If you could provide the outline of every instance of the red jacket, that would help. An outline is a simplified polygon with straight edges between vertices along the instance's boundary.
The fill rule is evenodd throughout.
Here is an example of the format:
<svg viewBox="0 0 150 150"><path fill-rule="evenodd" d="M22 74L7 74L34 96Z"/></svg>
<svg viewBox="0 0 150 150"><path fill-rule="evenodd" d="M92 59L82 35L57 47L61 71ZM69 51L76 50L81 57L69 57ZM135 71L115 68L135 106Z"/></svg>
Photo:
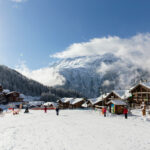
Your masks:
<svg viewBox="0 0 150 150"><path fill-rule="evenodd" d="M104 113L106 113L106 108L104 108Z"/></svg>
<svg viewBox="0 0 150 150"><path fill-rule="evenodd" d="M125 107L123 113L126 114L128 113L128 109L126 108Z"/></svg>

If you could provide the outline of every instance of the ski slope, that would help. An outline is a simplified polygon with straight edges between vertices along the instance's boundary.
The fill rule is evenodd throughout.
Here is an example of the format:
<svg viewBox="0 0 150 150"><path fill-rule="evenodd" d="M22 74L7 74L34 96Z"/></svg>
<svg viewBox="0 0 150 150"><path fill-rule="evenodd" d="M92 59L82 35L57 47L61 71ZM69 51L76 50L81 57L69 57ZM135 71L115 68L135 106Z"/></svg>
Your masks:
<svg viewBox="0 0 150 150"><path fill-rule="evenodd" d="M55 111L51 110L46 114L42 111L31 110L29 114L24 114L23 111L18 115L14 116L11 114L6 114L0 117L0 150L150 150L150 120L148 117L146 120L141 117L139 112L135 111L133 116L129 116L129 117L126 121L123 116L109 115L105 118L98 112L90 110L60 110L60 116L56 116Z"/></svg>

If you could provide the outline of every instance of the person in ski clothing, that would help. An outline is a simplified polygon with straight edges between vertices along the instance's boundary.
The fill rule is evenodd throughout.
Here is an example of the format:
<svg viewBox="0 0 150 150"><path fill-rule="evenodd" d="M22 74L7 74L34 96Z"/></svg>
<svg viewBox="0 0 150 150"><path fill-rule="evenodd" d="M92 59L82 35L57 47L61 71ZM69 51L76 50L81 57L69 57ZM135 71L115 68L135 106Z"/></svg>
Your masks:
<svg viewBox="0 0 150 150"><path fill-rule="evenodd" d="M59 107L56 107L56 114L58 117L59 113Z"/></svg>
<svg viewBox="0 0 150 150"><path fill-rule="evenodd" d="M24 113L29 113L29 109L28 106L27 106Z"/></svg>
<svg viewBox="0 0 150 150"><path fill-rule="evenodd" d="M103 110L104 113L104 117L106 117L106 108L105 106Z"/></svg>
<svg viewBox="0 0 150 150"><path fill-rule="evenodd" d="M127 119L128 111L129 110L125 107L123 112L125 116L125 119Z"/></svg>
<svg viewBox="0 0 150 150"><path fill-rule="evenodd" d="M44 110L44 112L47 113L47 107L45 105Z"/></svg>

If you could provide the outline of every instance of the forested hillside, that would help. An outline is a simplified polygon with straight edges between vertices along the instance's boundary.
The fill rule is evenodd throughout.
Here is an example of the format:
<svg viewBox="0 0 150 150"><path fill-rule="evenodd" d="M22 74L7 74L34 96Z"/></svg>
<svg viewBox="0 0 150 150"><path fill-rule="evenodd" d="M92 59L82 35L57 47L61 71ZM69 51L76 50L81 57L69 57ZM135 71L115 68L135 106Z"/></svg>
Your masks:
<svg viewBox="0 0 150 150"><path fill-rule="evenodd" d="M42 96L41 99L47 101L53 100L54 101L59 98L62 97L80 97L80 96L77 92L70 90L66 90L62 88L60 89L45 86L33 80L29 79L16 71L5 66L1 65L0 66L0 84L2 85L4 89L8 89L12 91L17 91L26 95L35 96Z"/></svg>

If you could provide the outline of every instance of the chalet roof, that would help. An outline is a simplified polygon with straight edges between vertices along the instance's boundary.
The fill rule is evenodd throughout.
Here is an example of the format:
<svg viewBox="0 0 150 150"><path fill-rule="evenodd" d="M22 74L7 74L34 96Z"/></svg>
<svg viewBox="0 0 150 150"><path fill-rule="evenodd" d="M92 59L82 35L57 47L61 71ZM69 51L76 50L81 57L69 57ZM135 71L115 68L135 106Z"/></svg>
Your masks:
<svg viewBox="0 0 150 150"><path fill-rule="evenodd" d="M131 91L136 88L136 87L140 85L145 87L149 89L150 89L150 82L144 82L140 83L130 88L130 92Z"/></svg>
<svg viewBox="0 0 150 150"><path fill-rule="evenodd" d="M110 104L111 103L115 105L128 105L124 102L125 101L119 100L113 99L115 100L111 100L106 104Z"/></svg>
<svg viewBox="0 0 150 150"><path fill-rule="evenodd" d="M13 91L9 92L6 94L8 95L15 93L18 93L19 95L19 92Z"/></svg>
<svg viewBox="0 0 150 150"><path fill-rule="evenodd" d="M122 99L129 98L131 96L132 96L129 90L114 90L113 92Z"/></svg>
<svg viewBox="0 0 150 150"><path fill-rule="evenodd" d="M6 94L10 92L10 90L8 89L3 89L3 93L7 93Z"/></svg>
<svg viewBox="0 0 150 150"><path fill-rule="evenodd" d="M64 103L70 102L70 101L74 99L75 98L61 98L60 101Z"/></svg>
<svg viewBox="0 0 150 150"><path fill-rule="evenodd" d="M82 107L87 108L88 106L86 102L82 104Z"/></svg>
<svg viewBox="0 0 150 150"><path fill-rule="evenodd" d="M89 99L89 100L91 103L93 105L99 102L103 101L103 99L107 97L109 94L110 93L107 93L100 96L100 97Z"/></svg>
<svg viewBox="0 0 150 150"><path fill-rule="evenodd" d="M74 98L76 99L72 99L70 102L70 104L74 105L75 104L79 102L83 101L83 98Z"/></svg>

